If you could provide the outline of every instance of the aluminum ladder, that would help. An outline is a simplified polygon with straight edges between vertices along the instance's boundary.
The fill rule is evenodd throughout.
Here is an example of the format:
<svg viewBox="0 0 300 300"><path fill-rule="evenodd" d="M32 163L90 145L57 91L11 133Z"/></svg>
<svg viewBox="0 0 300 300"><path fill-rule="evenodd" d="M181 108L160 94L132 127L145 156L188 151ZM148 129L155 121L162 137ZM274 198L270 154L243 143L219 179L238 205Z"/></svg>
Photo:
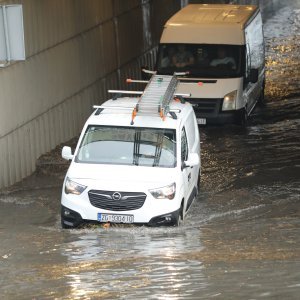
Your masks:
<svg viewBox="0 0 300 300"><path fill-rule="evenodd" d="M132 116L131 125L134 125L134 120L137 115L148 115L155 116L159 115L164 121L166 116L169 113L174 119L177 118L175 111L170 111L170 102L176 97L190 97L190 94L180 94L176 93L176 89L179 82L178 78L174 75L158 75L154 74L149 81L127 79L127 83L147 83L146 87L143 92L137 91L111 90L107 92L117 95L124 94L141 95L139 99L132 112ZM107 107L101 106L94 106L94 108L98 109L98 114ZM116 109L123 109L126 107L113 107ZM117 100L119 98L114 95L113 100Z"/></svg>

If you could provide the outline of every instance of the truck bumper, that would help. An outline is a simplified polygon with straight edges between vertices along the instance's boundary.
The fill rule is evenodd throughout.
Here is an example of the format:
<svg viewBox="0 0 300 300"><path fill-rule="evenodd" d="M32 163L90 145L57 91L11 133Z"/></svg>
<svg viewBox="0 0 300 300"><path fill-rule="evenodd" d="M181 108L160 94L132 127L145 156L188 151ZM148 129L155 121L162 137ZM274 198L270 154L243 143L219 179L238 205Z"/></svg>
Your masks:
<svg viewBox="0 0 300 300"><path fill-rule="evenodd" d="M215 115L201 114L196 114L197 120L198 118L202 119L206 119L206 125L213 125L232 124L239 124L243 113L243 109L240 109L240 110L224 112L219 113Z"/></svg>
<svg viewBox="0 0 300 300"><path fill-rule="evenodd" d="M197 119L206 119L206 125L213 125L230 124L239 123L241 117L245 109L234 110L228 111L222 111L223 99L189 99L188 101L191 103L194 109Z"/></svg>

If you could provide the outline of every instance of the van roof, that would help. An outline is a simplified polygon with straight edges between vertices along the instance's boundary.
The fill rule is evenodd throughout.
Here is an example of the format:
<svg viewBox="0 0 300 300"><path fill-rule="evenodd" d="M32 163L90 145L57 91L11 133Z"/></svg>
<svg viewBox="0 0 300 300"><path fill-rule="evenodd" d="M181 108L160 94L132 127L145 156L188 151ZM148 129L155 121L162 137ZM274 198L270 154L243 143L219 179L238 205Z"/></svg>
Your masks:
<svg viewBox="0 0 300 300"><path fill-rule="evenodd" d="M97 114L97 108L87 120L86 125L94 125L130 127L138 127L161 128L171 128L175 129L179 126L182 120L189 112L193 111L192 106L188 102L184 103L181 103L173 100L170 104L170 110L176 110L180 111L176 113L177 119L174 119L168 114L164 121L157 113L157 116L153 115L139 115L138 113L134 120L134 125L130 125L132 118L132 112L137 103L139 98L128 97L124 97L116 100L109 100L103 103L100 107L107 107L101 113Z"/></svg>
<svg viewBox="0 0 300 300"><path fill-rule="evenodd" d="M161 38L161 43L196 43L219 44L232 44L241 45L245 44L244 35L243 31L247 24L259 11L258 7L254 5L203 4L190 4L171 17L167 22Z"/></svg>

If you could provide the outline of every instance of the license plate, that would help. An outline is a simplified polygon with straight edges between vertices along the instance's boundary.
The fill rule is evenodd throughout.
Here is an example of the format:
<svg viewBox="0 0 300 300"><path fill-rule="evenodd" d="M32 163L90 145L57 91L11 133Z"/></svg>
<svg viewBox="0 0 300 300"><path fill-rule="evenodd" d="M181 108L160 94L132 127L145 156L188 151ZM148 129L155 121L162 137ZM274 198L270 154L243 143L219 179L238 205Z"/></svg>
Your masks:
<svg viewBox="0 0 300 300"><path fill-rule="evenodd" d="M200 125L206 125L206 119L204 118L197 118L197 123Z"/></svg>
<svg viewBox="0 0 300 300"><path fill-rule="evenodd" d="M101 222L121 223L133 223L134 221L134 216L132 215L130 215L112 214L98 213L98 221Z"/></svg>

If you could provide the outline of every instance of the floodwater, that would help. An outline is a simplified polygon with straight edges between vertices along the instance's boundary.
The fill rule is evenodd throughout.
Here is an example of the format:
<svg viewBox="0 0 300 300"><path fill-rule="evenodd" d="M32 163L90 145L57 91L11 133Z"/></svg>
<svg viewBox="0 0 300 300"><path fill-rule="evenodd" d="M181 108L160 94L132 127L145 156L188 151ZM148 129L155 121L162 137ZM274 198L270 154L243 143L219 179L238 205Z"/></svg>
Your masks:
<svg viewBox="0 0 300 300"><path fill-rule="evenodd" d="M175 299L300 299L300 110L300 64L299 60L300 46L300 1L285 1L266 1L264 5L267 68L266 107L257 109L247 128L235 126L201 129L203 174L200 194L182 227L178 228L115 227L107 229L100 228L87 228L79 230L61 230L59 221L60 193L64 172L56 166L45 166L36 174L16 185L0 192L0 299ZM44 160L51 165L53 153Z"/></svg>

